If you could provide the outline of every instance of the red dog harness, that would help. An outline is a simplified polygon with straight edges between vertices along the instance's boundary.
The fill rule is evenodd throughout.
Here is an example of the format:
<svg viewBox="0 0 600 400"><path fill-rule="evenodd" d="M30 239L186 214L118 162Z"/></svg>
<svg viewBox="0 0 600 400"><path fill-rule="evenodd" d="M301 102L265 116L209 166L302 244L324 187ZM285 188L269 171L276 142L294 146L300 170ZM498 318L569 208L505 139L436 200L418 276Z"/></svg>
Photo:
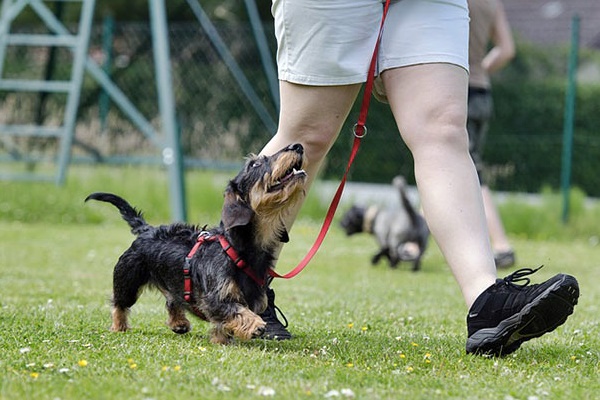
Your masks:
<svg viewBox="0 0 600 400"><path fill-rule="evenodd" d="M260 286L264 285L264 279L257 277L255 273L250 269L246 263L223 235L214 235L207 231L203 231L198 234L197 241L186 257L183 271L184 275L184 298L187 302L191 302L192 288L192 284L190 272L190 266L191 260L203 243L218 241L224 251L234 263L236 267L241 269L255 282Z"/></svg>

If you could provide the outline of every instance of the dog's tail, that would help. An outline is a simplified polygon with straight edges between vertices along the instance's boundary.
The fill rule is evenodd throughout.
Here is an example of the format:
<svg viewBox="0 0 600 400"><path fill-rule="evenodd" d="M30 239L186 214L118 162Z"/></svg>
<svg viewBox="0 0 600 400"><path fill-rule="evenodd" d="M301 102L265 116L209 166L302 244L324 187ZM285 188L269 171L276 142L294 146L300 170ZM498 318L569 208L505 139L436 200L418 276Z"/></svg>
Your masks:
<svg viewBox="0 0 600 400"><path fill-rule="evenodd" d="M411 221L412 227L418 227L420 222L419 215L408 198L406 191L406 181L403 176L398 175L393 180L393 185L399 190L400 198L403 206L407 212Z"/></svg>
<svg viewBox="0 0 600 400"><path fill-rule="evenodd" d="M150 227L144 219L142 212L137 210L122 198L116 195L108 193L97 192L89 195L85 200L86 203L89 199L105 202L112 204L119 209L122 217L129 225L133 234L138 235L146 230Z"/></svg>

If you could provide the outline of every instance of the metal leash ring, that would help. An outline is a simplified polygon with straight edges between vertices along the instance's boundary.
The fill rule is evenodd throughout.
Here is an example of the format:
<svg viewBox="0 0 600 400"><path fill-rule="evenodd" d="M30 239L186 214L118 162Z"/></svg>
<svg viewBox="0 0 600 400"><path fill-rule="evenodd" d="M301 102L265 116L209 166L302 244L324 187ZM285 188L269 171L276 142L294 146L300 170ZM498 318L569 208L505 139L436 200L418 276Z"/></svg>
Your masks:
<svg viewBox="0 0 600 400"><path fill-rule="evenodd" d="M355 137L361 139L363 138L367 135L368 131L367 127L364 125L362 125L363 131L362 135L357 133L358 123L355 123L352 129L353 133Z"/></svg>

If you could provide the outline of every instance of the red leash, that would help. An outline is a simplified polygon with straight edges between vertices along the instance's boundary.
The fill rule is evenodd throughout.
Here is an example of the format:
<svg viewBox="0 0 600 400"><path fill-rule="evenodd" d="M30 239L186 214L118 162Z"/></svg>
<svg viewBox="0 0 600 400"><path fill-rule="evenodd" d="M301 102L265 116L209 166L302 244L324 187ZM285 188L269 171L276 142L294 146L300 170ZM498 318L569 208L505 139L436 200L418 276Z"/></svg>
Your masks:
<svg viewBox="0 0 600 400"><path fill-rule="evenodd" d="M372 57L366 82L360 111L358 120L353 129L354 137L353 145L344 175L328 209L323 225L313 245L306 255L293 270L284 275L280 275L272 269L269 272L270 276L278 278L290 279L300 273L307 265L317 252L323 241L328 231L331 224L346 183L348 173L360 146L361 140L367 133L367 129L365 125L369 107L375 76L375 72L379 45L383 29L385 19L389 8L390 0L386 0L382 17L379 34Z"/></svg>

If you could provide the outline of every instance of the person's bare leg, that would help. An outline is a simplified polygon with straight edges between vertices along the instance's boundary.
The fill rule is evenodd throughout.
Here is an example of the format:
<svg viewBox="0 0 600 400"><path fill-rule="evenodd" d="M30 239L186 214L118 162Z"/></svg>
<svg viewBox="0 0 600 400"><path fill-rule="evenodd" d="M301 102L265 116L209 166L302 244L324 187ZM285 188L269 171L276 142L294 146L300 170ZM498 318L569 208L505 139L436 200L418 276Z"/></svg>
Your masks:
<svg viewBox="0 0 600 400"><path fill-rule="evenodd" d="M269 155L292 143L300 143L304 146L305 154L307 160L304 168L308 175L306 186L307 195L329 150L335 141L358 93L360 85L318 87L303 86L280 81L281 108L278 131L262 150L261 154ZM287 319L284 325L277 317L275 302L275 293L273 289L267 288L267 309L260 315L266 324L265 338L283 340L291 338L291 334L287 330ZM302 201L287 217L286 226L290 230L302 205ZM281 252L282 245L275 252Z"/></svg>
<svg viewBox="0 0 600 400"><path fill-rule="evenodd" d="M415 175L426 220L459 285L468 308L482 292L496 281L496 271L488 234L480 187L475 168L468 150L468 137L466 129L467 85L468 76L465 70L450 64L426 64L387 70L382 75L388 98L402 136L412 153L415 163Z"/></svg>
<svg viewBox="0 0 600 400"><path fill-rule="evenodd" d="M306 86L280 81L280 88L281 104L278 131L262 150L261 154L271 155L288 144L299 142L304 146L307 161L305 168L308 176L307 185L307 194L322 165L325 158L335 141L350 111L360 89L361 84L340 86ZM287 227L290 229L302 205L301 202L290 214L287 221Z"/></svg>

